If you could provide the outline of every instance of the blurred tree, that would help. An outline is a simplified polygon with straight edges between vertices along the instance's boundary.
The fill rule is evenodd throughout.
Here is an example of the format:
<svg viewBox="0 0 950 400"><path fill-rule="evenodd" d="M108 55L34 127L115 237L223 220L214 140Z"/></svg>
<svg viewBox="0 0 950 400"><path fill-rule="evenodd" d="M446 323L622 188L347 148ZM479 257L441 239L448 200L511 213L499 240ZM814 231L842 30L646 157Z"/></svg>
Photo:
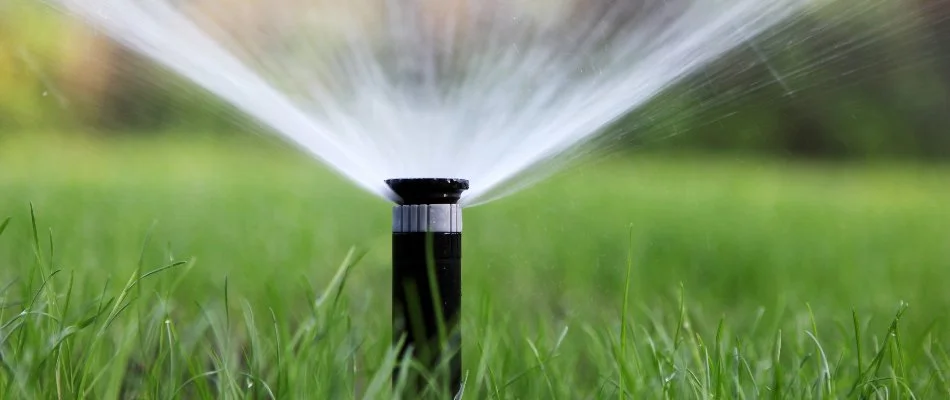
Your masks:
<svg viewBox="0 0 950 400"><path fill-rule="evenodd" d="M24 126L47 128L61 122L56 118L58 109L63 106L56 83L54 66L58 52L59 31L53 20L37 12L32 8L24 7L21 2L0 2L0 132Z"/></svg>
<svg viewBox="0 0 950 400"><path fill-rule="evenodd" d="M806 15L763 35L757 40L720 59L705 71L656 101L650 108L656 110L669 101L670 96L693 96L693 106L684 112L690 114L692 134L676 136L675 145L719 149L746 149L802 157L948 156L946 143L948 126L945 89L950 78L935 73L933 51L927 51L931 38L920 29L918 9L907 8L904 1L867 0L861 3L835 2L818 12ZM944 14L937 20L944 21L948 14Z"/></svg>
<svg viewBox="0 0 950 400"><path fill-rule="evenodd" d="M928 136L927 142L934 144L924 153L931 156L950 157L950 90L947 86L950 81L950 0L916 0L918 4L917 8L924 21L924 28L927 38L925 50L922 54L934 60L939 69L940 85L935 84L921 85L920 90L932 93L928 100L933 102L932 108L921 110L920 118L923 126L922 134Z"/></svg>

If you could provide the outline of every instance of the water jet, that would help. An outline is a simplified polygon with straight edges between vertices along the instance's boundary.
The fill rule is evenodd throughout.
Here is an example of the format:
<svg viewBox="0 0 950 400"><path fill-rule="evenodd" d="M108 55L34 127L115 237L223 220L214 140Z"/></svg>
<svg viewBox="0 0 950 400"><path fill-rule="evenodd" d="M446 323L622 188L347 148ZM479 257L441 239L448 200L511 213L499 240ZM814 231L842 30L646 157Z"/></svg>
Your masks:
<svg viewBox="0 0 950 400"><path fill-rule="evenodd" d="M401 358L408 354L432 371L439 364L447 360L449 387L455 394L461 386L461 333L459 327L461 296L462 214L459 203L462 192L469 188L469 181L461 179L438 179L415 178L386 180L387 184L399 198L392 211L392 308L393 342L397 345L404 340L398 351Z"/></svg>

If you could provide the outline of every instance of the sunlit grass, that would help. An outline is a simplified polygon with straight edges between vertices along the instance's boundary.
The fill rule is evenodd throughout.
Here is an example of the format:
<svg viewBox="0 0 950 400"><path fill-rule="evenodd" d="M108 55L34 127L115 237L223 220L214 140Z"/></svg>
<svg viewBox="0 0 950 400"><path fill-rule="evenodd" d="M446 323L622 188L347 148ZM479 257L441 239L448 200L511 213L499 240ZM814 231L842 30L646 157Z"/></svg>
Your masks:
<svg viewBox="0 0 950 400"><path fill-rule="evenodd" d="M950 172L939 167L795 164L776 161L645 155L630 161L612 161L573 171L513 197L467 211L464 278L465 398L942 398L950 396L947 322L950 297L944 286L950 277ZM37 139L1 143L0 161L0 398L388 398L391 372L400 363L389 350L389 206L324 173L304 157L269 146L209 141L51 142Z"/></svg>

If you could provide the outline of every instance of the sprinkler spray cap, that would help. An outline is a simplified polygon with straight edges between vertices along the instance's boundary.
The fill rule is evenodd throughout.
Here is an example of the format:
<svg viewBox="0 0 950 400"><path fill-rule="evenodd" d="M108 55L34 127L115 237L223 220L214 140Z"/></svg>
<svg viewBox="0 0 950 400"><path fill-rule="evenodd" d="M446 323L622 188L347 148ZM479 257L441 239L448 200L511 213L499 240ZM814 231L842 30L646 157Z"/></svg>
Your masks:
<svg viewBox="0 0 950 400"><path fill-rule="evenodd" d="M459 179L433 178L410 178L408 179L391 179L385 181L389 187L401 198L398 202L401 205L446 204L456 204L459 200L463 191L469 188L469 180Z"/></svg>

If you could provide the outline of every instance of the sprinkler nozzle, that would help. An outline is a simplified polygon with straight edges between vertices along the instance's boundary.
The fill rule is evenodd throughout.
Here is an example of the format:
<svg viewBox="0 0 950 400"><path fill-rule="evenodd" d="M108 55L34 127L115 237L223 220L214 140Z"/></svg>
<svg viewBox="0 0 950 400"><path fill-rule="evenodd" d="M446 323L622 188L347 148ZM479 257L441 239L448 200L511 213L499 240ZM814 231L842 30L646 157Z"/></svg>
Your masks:
<svg viewBox="0 0 950 400"><path fill-rule="evenodd" d="M463 191L469 188L469 180L461 179L433 178L410 178L408 179L391 179L385 181L389 186L400 198L397 204L404 205L452 204L456 204L459 200Z"/></svg>

